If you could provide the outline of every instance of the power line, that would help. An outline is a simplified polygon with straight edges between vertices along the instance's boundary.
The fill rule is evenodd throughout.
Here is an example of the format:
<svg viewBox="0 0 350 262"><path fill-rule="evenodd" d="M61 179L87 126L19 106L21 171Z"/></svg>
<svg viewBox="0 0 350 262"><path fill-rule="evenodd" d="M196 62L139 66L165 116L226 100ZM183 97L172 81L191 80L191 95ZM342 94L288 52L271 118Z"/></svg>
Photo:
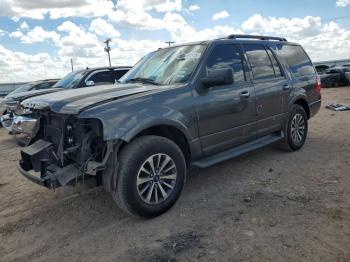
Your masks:
<svg viewBox="0 0 350 262"><path fill-rule="evenodd" d="M322 19L322 21L326 21L325 22L337 20L348 19L350 18L350 15L346 15L348 16L342 16L330 18L324 19Z"/></svg>
<svg viewBox="0 0 350 262"><path fill-rule="evenodd" d="M172 41L166 41L165 44L166 42L169 46L169 47L176 42Z"/></svg>

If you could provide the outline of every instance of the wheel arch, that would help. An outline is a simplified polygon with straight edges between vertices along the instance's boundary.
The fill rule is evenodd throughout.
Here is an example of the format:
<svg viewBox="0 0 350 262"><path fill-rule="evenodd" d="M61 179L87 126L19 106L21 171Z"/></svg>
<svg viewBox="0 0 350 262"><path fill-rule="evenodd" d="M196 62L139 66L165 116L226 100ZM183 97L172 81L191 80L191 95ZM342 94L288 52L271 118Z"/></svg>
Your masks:
<svg viewBox="0 0 350 262"><path fill-rule="evenodd" d="M155 125L150 125L142 129L138 130L138 132L135 132L131 137L130 135L124 139L125 143L124 142L122 146L126 145L131 141L140 136L153 135L159 136L167 138L177 144L183 153L187 163L188 165L190 162L191 156L191 152L188 135L182 130L177 126L172 125L168 124L153 124Z"/></svg>
<svg viewBox="0 0 350 262"><path fill-rule="evenodd" d="M293 104L299 105L303 107L307 115L307 118L310 119L310 115L311 115L310 109L307 101L305 101L307 100L303 98L299 98L295 100Z"/></svg>

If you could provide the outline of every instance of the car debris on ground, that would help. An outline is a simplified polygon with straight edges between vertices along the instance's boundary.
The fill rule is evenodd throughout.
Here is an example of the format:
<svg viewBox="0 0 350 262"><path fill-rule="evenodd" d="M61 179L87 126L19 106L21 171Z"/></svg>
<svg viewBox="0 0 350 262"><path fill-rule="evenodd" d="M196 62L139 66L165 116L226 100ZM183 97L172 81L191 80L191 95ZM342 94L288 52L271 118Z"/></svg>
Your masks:
<svg viewBox="0 0 350 262"><path fill-rule="evenodd" d="M350 110L350 106L346 106L341 104L332 104L328 105L325 107L334 111L346 111Z"/></svg>

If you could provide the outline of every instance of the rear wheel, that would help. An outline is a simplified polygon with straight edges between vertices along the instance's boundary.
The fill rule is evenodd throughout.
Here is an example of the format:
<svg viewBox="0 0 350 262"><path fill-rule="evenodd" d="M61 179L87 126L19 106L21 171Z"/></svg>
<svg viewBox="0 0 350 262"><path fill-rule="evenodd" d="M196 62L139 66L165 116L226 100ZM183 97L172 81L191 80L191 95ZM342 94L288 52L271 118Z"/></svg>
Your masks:
<svg viewBox="0 0 350 262"><path fill-rule="evenodd" d="M186 163L181 149L172 141L164 137L152 136L143 136L136 139L121 150L118 156L119 167L118 174L117 183L112 193L113 198L121 209L133 215L145 217L151 217L156 216L168 210L176 201L180 195L184 185L186 176Z"/></svg>
<svg viewBox="0 0 350 262"><path fill-rule="evenodd" d="M283 142L283 147L288 150L292 151L296 151L300 149L304 144L306 140L308 131L308 120L307 115L303 107L297 104L295 105L294 105L285 128L285 139Z"/></svg>

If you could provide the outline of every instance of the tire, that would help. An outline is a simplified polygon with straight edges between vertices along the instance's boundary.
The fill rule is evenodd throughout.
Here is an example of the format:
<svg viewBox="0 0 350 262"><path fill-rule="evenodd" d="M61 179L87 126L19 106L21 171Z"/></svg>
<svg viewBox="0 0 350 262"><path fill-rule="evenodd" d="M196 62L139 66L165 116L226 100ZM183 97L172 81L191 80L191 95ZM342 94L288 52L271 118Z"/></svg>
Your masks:
<svg viewBox="0 0 350 262"><path fill-rule="evenodd" d="M146 218L154 217L163 213L173 206L181 194L186 178L186 162L183 154L180 148L172 141L164 137L152 136L143 136L136 139L122 149L118 155L118 161L119 165L117 177L117 183L112 191L112 197L121 209L132 215ZM152 168L150 163L153 163L155 172L152 172ZM167 163L162 168L162 163ZM157 174L157 167L160 167ZM146 183L140 181L147 181Z"/></svg>
<svg viewBox="0 0 350 262"><path fill-rule="evenodd" d="M294 104L288 120L284 129L285 134L285 138L282 143L282 148L289 151L296 151L302 148L305 143L307 137L308 129L308 120L307 115L303 107L297 104ZM299 123L304 125L299 125L299 134L298 136L295 132L295 125L297 121L301 121ZM302 135L301 139L299 136L300 135ZM298 139L295 138L297 137Z"/></svg>

